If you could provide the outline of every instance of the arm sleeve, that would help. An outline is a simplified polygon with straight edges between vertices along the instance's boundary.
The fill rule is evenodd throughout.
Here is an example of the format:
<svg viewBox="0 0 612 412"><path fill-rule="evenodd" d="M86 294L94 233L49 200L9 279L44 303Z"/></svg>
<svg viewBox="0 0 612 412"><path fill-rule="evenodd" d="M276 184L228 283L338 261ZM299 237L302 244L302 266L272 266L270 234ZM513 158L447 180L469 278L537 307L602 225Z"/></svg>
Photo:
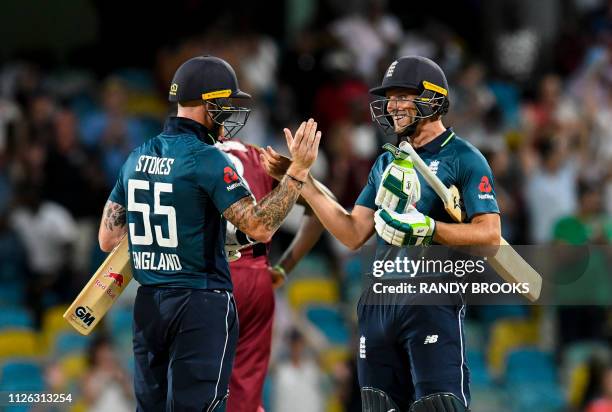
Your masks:
<svg viewBox="0 0 612 412"><path fill-rule="evenodd" d="M198 178L198 185L209 195L218 211L222 214L230 205L247 196L253 196L238 173L230 159L222 152L218 149L213 147L209 150L199 153L196 159L196 175Z"/></svg>
<svg viewBox="0 0 612 412"><path fill-rule="evenodd" d="M379 209L375 204L376 195L384 167L384 154L379 156L369 173L367 182L357 199L355 204L375 210Z"/></svg>
<svg viewBox="0 0 612 412"><path fill-rule="evenodd" d="M123 177L124 173L123 172L125 165L120 169L117 180L113 189L112 190L108 200L121 205L125 207L126 203L126 198L124 186Z"/></svg>
<svg viewBox="0 0 612 412"><path fill-rule="evenodd" d="M459 166L459 174L460 190L468 220L471 220L475 215L489 213L499 213L499 209L496 198L494 181L492 172L485 158L478 152L470 152L468 156L461 157L465 162Z"/></svg>

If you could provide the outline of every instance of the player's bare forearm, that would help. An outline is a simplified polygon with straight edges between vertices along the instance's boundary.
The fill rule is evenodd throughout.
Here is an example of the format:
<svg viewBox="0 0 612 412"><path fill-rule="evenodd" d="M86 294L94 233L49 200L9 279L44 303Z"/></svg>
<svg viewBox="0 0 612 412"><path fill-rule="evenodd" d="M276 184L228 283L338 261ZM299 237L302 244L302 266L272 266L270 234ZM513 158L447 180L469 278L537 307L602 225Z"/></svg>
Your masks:
<svg viewBox="0 0 612 412"><path fill-rule="evenodd" d="M302 195L308 203L324 227L335 237L346 246L353 250L357 250L371 237L374 232L374 211L368 208L356 205L350 213L344 209L341 205L328 194L328 189L310 175L302 191Z"/></svg>
<svg viewBox="0 0 612 412"><path fill-rule="evenodd" d="M297 264L312 248L316 244L324 230L323 226L316 216L311 213L305 213L299 229L288 248L284 252L278 264L289 274Z"/></svg>
<svg viewBox="0 0 612 412"><path fill-rule="evenodd" d="M248 197L244 198L230 206L224 213L224 217L251 238L261 242L267 242L280 226L299 197L302 188L302 184L286 176L285 176L271 192L257 203L252 199Z"/></svg>
<svg viewBox="0 0 612 412"><path fill-rule="evenodd" d="M501 238L501 226L499 214L493 213L488 213L475 216L470 223L447 223L436 221L436 229L434 237L434 241L441 244L452 246L461 246L476 245L480 246L499 245Z"/></svg>
<svg viewBox="0 0 612 412"><path fill-rule="evenodd" d="M126 220L126 209L121 205L109 200L106 204L103 212L98 235L100 248L106 252L110 252L120 241L127 231Z"/></svg>

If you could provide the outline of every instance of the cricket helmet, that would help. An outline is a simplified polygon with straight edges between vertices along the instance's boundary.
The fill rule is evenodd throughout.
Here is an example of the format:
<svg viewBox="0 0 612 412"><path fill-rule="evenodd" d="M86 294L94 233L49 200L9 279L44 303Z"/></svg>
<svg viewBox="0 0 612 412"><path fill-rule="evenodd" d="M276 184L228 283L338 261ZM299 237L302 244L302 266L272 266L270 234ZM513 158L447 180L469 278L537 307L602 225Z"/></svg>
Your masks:
<svg viewBox="0 0 612 412"><path fill-rule="evenodd" d="M406 56L398 59L389 66L383 78L381 86L370 89L371 94L382 97L371 102L370 107L372 118L383 130L387 134L397 134L401 136L409 136L413 134L419 121L433 116L446 114L449 106L448 85L445 74L437 64L428 58L420 56ZM393 120L388 109L391 100L386 97L388 90L400 88L414 91L419 94L413 99L417 112L412 121L406 128L399 133L395 132Z"/></svg>
<svg viewBox="0 0 612 412"><path fill-rule="evenodd" d="M231 98L251 99L250 95L240 90L237 77L231 65L221 58L206 55L192 58L182 64L175 73L169 91L169 102L182 102L202 100L208 104L208 111L215 124L220 127L224 126L226 137L233 137L247 122L250 109L234 106Z"/></svg>

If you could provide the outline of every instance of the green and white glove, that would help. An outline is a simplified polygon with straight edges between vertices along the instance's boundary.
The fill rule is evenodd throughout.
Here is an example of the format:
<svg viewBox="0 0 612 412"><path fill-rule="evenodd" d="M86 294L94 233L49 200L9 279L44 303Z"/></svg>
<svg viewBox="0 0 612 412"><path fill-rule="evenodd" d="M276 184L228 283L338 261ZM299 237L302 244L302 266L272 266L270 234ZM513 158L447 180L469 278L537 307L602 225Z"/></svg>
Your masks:
<svg viewBox="0 0 612 412"><path fill-rule="evenodd" d="M376 231L380 237L388 243L396 246L419 245L429 245L432 241L435 230L435 220L421 213L415 208L411 206L406 213L401 214L385 208L379 209L374 215Z"/></svg>
<svg viewBox="0 0 612 412"><path fill-rule="evenodd" d="M379 186L375 200L377 206L386 208L399 213L405 212L420 199L420 185L418 177L412 163L409 159L404 159L396 158L387 167L383 173L381 182Z"/></svg>

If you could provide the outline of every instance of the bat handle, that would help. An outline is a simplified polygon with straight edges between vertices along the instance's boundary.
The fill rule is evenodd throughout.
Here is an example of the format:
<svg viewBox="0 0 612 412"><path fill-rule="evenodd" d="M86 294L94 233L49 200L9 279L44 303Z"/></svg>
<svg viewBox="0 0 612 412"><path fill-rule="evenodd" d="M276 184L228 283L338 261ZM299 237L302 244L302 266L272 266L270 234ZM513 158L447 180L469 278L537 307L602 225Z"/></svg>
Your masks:
<svg viewBox="0 0 612 412"><path fill-rule="evenodd" d="M442 199L446 202L452 199L452 194L450 191L442 182L429 168L408 142L402 141L399 146L399 150L409 156L411 160L415 165L417 170L419 170L427 182Z"/></svg>

